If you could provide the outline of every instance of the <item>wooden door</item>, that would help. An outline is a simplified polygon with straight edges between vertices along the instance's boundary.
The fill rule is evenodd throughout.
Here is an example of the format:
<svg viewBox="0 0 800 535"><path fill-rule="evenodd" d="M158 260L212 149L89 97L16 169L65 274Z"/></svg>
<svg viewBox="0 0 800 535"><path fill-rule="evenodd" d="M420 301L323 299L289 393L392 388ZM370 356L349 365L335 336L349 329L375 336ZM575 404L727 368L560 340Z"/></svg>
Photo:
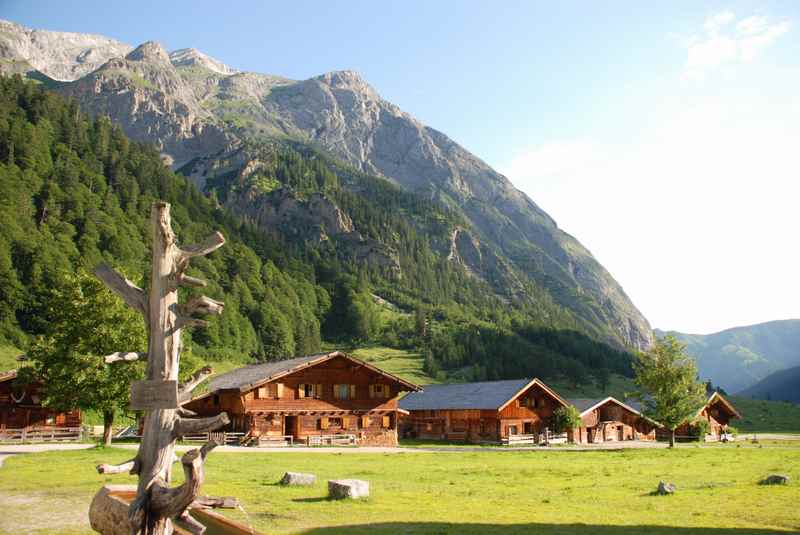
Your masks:
<svg viewBox="0 0 800 535"><path fill-rule="evenodd" d="M284 416L283 435L290 435L297 438L297 416Z"/></svg>

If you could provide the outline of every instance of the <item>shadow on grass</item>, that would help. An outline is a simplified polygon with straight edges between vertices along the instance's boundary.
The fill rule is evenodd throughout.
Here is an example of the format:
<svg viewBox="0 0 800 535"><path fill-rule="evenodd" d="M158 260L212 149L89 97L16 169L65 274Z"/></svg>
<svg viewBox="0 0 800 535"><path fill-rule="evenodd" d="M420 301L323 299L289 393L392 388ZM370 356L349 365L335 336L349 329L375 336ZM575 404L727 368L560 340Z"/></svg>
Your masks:
<svg viewBox="0 0 800 535"><path fill-rule="evenodd" d="M359 524L342 526L315 528L300 532L305 535L318 535L374 533L411 534L482 534L497 535L504 534L591 535L771 535L788 532L769 529L747 528L676 527L647 525L633 525L629 526L578 524L557 524L535 523L498 525L494 524L431 522L395 522L391 523Z"/></svg>

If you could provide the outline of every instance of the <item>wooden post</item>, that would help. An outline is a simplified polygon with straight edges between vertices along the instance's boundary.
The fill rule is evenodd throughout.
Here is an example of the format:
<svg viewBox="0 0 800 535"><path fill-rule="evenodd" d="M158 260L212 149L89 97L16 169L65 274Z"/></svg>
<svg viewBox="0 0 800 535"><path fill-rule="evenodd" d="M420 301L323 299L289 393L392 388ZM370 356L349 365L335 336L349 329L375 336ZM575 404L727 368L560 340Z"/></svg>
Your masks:
<svg viewBox="0 0 800 535"><path fill-rule="evenodd" d="M130 506L129 519L135 533L146 535L173 534L172 520L188 516L186 510L196 497L203 479L203 463L206 456L217 444L211 441L200 449L187 452L182 458L186 480L180 487L170 488L175 441L184 434L210 432L229 423L226 412L212 418L190 418L187 411L180 410L180 400L190 400L192 390L210 374L210 369L199 370L186 384L177 387L181 346L181 331L183 327L206 326L206 322L193 316L201 314L220 314L225 304L203 296L178 305L178 286L206 286L204 281L185 275L190 258L209 254L224 244L224 237L218 231L201 244L179 248L171 226L170 204L158 201L152 205L151 220L153 230L152 251L152 265L149 295L109 267L102 265L95 270L96 275L129 305L143 314L149 333L146 373L146 380L132 389L139 394L137 401L145 410L143 434L137 456L131 461L119 467L104 465L106 473L127 470L139 476L136 497ZM120 348L120 352L106 357L107 362L134 360L143 356Z"/></svg>

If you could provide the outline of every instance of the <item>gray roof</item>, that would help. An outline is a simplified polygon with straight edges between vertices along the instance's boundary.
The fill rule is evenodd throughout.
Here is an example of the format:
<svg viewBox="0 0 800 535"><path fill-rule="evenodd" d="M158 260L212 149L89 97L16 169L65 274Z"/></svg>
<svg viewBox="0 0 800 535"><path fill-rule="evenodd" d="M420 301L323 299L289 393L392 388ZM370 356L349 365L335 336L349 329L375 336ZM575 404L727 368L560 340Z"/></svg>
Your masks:
<svg viewBox="0 0 800 535"><path fill-rule="evenodd" d="M328 352L285 360L262 363L238 368L210 379L208 385L208 392L237 389L244 390L259 383L263 383L270 378L321 358L326 357Z"/></svg>
<svg viewBox="0 0 800 535"><path fill-rule="evenodd" d="M406 410L448 410L471 409L497 410L512 398L529 383L532 379L517 379L513 380L437 385L425 385L423 392L411 392L399 401L400 408Z"/></svg>
<svg viewBox="0 0 800 535"><path fill-rule="evenodd" d="M637 412L641 413L641 403L635 400L630 399L620 400L612 396L608 396L603 398L571 398L566 400L573 405L582 413L597 404L610 398L629 407Z"/></svg>
<svg viewBox="0 0 800 535"><path fill-rule="evenodd" d="M582 413L591 407L598 403L602 401L607 398L570 398L566 400L578 409L578 411Z"/></svg>

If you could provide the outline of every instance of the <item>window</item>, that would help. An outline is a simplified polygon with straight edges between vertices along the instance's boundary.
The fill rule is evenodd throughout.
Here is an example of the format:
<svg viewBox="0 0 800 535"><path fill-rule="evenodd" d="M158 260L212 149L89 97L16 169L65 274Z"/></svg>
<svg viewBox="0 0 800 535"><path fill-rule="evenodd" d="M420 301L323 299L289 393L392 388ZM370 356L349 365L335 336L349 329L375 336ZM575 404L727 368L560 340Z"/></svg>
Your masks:
<svg viewBox="0 0 800 535"><path fill-rule="evenodd" d="M507 427L508 431L508 435L516 435L518 434L518 430L516 425L510 425Z"/></svg>
<svg viewBox="0 0 800 535"><path fill-rule="evenodd" d="M330 417L332 418L328 418L328 427L331 428L343 428L343 418L339 417Z"/></svg>
<svg viewBox="0 0 800 535"><path fill-rule="evenodd" d="M350 399L354 399L356 396L356 385L340 384L334 384L334 399L339 399L343 400Z"/></svg>
<svg viewBox="0 0 800 535"><path fill-rule="evenodd" d="M320 397L317 393L321 391L321 385L307 384L299 384L298 387L298 398L313 398ZM319 388L315 387L319 386Z"/></svg>
<svg viewBox="0 0 800 535"><path fill-rule="evenodd" d="M213 405L215 406L219 406L220 402L220 396L218 395L214 395L213 398Z"/></svg>
<svg viewBox="0 0 800 535"><path fill-rule="evenodd" d="M390 428L391 426L391 417L387 415L382 417L382 427L385 428Z"/></svg>
<svg viewBox="0 0 800 535"><path fill-rule="evenodd" d="M390 390L389 385L383 384L371 384L369 390L370 398L381 398L386 399L390 397Z"/></svg>
<svg viewBox="0 0 800 535"><path fill-rule="evenodd" d="M54 425L55 423L55 417L52 415L47 415L45 418L45 424L48 425Z"/></svg>
<svg viewBox="0 0 800 535"><path fill-rule="evenodd" d="M319 428L322 430L328 429L329 425L329 418L327 417L321 417L319 420Z"/></svg>
<svg viewBox="0 0 800 535"><path fill-rule="evenodd" d="M370 420L369 416L365 415L361 417L361 426L364 430L370 426Z"/></svg>

